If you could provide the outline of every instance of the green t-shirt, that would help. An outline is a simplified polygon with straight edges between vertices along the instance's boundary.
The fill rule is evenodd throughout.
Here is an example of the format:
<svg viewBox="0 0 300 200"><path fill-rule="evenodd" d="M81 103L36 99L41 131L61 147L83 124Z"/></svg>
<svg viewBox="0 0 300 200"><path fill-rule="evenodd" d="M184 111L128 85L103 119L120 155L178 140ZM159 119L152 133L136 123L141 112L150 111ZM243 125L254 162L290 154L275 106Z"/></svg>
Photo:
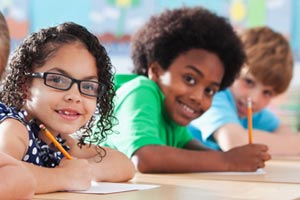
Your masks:
<svg viewBox="0 0 300 200"><path fill-rule="evenodd" d="M109 146L118 150L124 153L129 157L132 157L135 151L144 146L149 145L165 145L174 147L183 148L192 138L186 127L177 124L167 116L164 106L164 96L156 83L144 76L130 75L116 75L115 79L117 91L116 90L115 107L115 115L119 123L113 128L116 133L109 135L106 141L101 145Z"/></svg>

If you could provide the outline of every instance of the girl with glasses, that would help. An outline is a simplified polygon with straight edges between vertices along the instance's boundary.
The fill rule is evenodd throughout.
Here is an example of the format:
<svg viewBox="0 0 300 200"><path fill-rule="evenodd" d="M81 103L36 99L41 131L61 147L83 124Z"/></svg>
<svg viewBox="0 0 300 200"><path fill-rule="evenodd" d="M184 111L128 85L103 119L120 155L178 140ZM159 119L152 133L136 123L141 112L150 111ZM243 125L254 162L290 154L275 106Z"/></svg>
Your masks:
<svg viewBox="0 0 300 200"><path fill-rule="evenodd" d="M0 96L0 135L1 141L0 150L23 162L26 167L33 173L37 181L36 193L44 193L65 190L83 190L89 188L91 181L126 181L133 177L134 171L133 164L124 154L106 147L96 146L90 144L105 140L108 134L112 133L113 111L112 97L114 97L112 67L110 60L103 46L99 43L98 39L85 28L75 23L64 23L59 25L38 31L26 38L13 54ZM73 159L68 160L53 144L40 128L45 126ZM91 126L96 126L97 130L92 134ZM95 121L96 116L101 120Z"/></svg>

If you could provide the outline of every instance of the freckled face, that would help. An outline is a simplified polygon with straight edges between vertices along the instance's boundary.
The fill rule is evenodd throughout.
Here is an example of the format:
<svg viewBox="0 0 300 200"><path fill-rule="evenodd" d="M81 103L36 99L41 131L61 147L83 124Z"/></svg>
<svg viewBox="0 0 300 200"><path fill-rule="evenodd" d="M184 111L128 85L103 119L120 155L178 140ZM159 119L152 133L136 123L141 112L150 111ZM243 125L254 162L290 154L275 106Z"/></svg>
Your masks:
<svg viewBox="0 0 300 200"><path fill-rule="evenodd" d="M235 100L235 101L237 108L239 117L242 118L247 116L247 98L250 97L252 101L252 108L254 113L258 112L267 106L270 102L272 98L276 96L276 94L272 86L267 86L262 84L260 81L256 80L254 76L249 73L245 74L242 73L240 77L236 79L230 88L231 91Z"/></svg>
<svg viewBox="0 0 300 200"><path fill-rule="evenodd" d="M79 91L77 83L73 83L70 89L66 91L56 89L46 86L42 78L33 78L32 84L28 92L29 93L24 108L28 113L29 119L34 118L40 121L54 134L69 134L76 131L85 124L86 124L93 114L96 108L96 97L91 97L81 94ZM81 43L75 43L62 46L43 66L36 69L35 72L51 72L63 74L79 80L87 80L98 81L96 63L95 59Z"/></svg>
<svg viewBox="0 0 300 200"><path fill-rule="evenodd" d="M202 115L211 105L213 95L218 91L224 74L224 67L219 58L214 54L204 50L198 49L192 49L183 54L179 55L172 63L166 71L157 64L151 65L149 69L149 78L157 83L165 96L165 108L167 113L174 121L180 125L185 126L195 119Z"/></svg>

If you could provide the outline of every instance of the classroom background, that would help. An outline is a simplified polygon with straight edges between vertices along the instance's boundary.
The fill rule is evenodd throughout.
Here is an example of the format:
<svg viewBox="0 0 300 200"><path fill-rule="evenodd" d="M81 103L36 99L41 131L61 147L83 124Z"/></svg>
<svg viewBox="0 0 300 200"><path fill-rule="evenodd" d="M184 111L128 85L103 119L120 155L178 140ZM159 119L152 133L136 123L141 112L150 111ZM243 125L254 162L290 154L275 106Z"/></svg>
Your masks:
<svg viewBox="0 0 300 200"><path fill-rule="evenodd" d="M44 27L52 26L65 21L72 21L85 26L96 35L106 48L116 69L116 73L130 73L132 68L132 63L130 57L130 38L133 32L147 20L152 15L158 13L167 8L174 8L184 6L193 6L200 5L209 9L218 14L228 18L234 27L238 32L246 28L264 25L266 25L281 33L287 37L291 45L293 52L295 61L294 76L290 88L285 94L281 95L271 103L270 108L286 123L296 130L300 130L300 39L300 0L75 0L0 0L0 9L4 14L7 20L10 31L11 37L12 50L30 33Z"/></svg>

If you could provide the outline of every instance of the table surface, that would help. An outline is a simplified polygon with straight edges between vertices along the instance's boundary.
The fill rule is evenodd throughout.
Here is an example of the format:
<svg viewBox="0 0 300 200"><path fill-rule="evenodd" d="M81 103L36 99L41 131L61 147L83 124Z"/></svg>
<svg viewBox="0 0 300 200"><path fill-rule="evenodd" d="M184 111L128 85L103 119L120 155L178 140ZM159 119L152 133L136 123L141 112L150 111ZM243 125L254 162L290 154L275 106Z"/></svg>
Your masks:
<svg viewBox="0 0 300 200"><path fill-rule="evenodd" d="M285 159L277 158L268 162L266 168L265 167L266 174L254 175L222 175L211 173L191 173L169 174L146 174L136 173L135 177L131 180L132 183L155 184L161 185L160 187L147 190L132 191L110 194L82 194L66 192L59 192L40 195L35 195L33 199L48 200L64 200L68 199L77 200L81 200L85 199L94 200L98 199L105 200L122 200L126 199L135 200L166 200L170 199L179 200L200 199L201 197L204 199L300 199L300 159Z"/></svg>
<svg viewBox="0 0 300 200"><path fill-rule="evenodd" d="M229 175L225 173L191 173L179 174L173 175L175 174L165 174L166 176L173 177L176 179L181 178L185 178L191 180L195 179L198 180L208 179L209 180L219 180L234 181L257 182L280 183L287 183L300 184L300 161L278 160L273 160L268 163L264 169L266 173L264 174L239 173L235 175ZM300 186L299 189L300 192Z"/></svg>

